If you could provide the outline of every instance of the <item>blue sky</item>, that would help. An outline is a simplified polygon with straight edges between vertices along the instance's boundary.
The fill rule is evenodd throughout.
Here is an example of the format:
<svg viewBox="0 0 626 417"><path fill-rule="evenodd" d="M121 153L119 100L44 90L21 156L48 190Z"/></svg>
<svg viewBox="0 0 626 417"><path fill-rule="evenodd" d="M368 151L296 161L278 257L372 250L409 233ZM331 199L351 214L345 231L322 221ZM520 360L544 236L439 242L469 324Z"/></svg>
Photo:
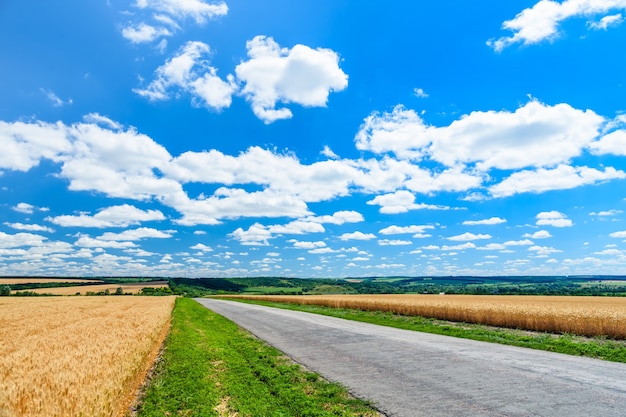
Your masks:
<svg viewBox="0 0 626 417"><path fill-rule="evenodd" d="M299 277L336 277L390 275L527 275L626 274L626 107L626 0L381 2L326 0L306 1L119 0L30 2L7 0L0 7L0 275L294 276Z"/></svg>

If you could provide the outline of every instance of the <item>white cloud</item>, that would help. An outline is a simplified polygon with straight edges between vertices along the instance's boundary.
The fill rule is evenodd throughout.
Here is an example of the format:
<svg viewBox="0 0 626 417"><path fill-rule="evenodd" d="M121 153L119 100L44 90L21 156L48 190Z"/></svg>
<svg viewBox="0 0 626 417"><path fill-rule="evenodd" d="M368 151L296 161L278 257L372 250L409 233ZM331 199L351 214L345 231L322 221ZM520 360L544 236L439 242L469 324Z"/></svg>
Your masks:
<svg viewBox="0 0 626 417"><path fill-rule="evenodd" d="M557 211L552 211L548 212L542 212L536 215L537 220L536 225L541 226L549 225L555 227L569 227L573 226L573 222L569 219L564 214Z"/></svg>
<svg viewBox="0 0 626 417"><path fill-rule="evenodd" d="M490 193L495 197L506 197L520 193L530 192L539 193L555 190L571 189L585 185L589 185L615 179L622 179L626 178L626 172L611 167L607 167L602 171L584 166L582 167L574 167L566 165L559 165L553 169L546 169L542 168L534 171L528 170L516 172L501 182L489 188Z"/></svg>
<svg viewBox="0 0 626 417"><path fill-rule="evenodd" d="M622 14L616 14L614 15L609 15L602 18L597 22L587 22L589 28L596 30L606 30L610 27L615 27L620 25L624 20Z"/></svg>
<svg viewBox="0 0 626 417"><path fill-rule="evenodd" d="M145 89L133 89L134 92L152 101L167 100L174 96L179 89L191 95L193 104L217 110L231 106L232 96L237 88L232 75L227 76L227 82L217 76L217 69L211 66L209 60L211 53L210 45L196 41L190 41L180 48L176 55L161 66L155 72L156 77Z"/></svg>
<svg viewBox="0 0 626 417"><path fill-rule="evenodd" d="M610 237L617 238L626 238L626 231L620 231L618 232L614 232L609 234Z"/></svg>
<svg viewBox="0 0 626 417"><path fill-rule="evenodd" d="M589 144L589 148L592 153L596 155L600 155L611 154L621 156L626 156L626 130L617 130L607 134L595 142Z"/></svg>
<svg viewBox="0 0 626 417"><path fill-rule="evenodd" d="M524 234L523 237L534 239L543 239L552 237L552 236L548 231L544 230L540 230L531 234L529 233Z"/></svg>
<svg viewBox="0 0 626 417"><path fill-rule="evenodd" d="M135 6L141 9L151 9L155 11L165 13L168 15L181 19L189 18L194 19L196 23L201 24L210 19L228 14L228 8L225 2L211 3L201 0L137 0Z"/></svg>
<svg viewBox="0 0 626 417"><path fill-rule="evenodd" d="M380 230L379 233L384 235L401 234L407 234L411 233L418 234L423 234L427 230L433 229L436 227L429 225L419 225L401 226L397 226L393 225Z"/></svg>
<svg viewBox="0 0 626 417"><path fill-rule="evenodd" d="M483 171L491 169L517 169L525 167L541 167L564 163L581 154L583 149L596 138L604 118L589 110L583 111L572 108L569 104L546 105L532 99L514 112L504 111L472 112L444 127L427 126L416 112L398 105L391 113L374 113L366 118L355 138L357 149L380 153L393 152L398 158L421 159L426 157L449 167L456 167L460 164L476 164L476 168Z"/></svg>
<svg viewBox="0 0 626 417"><path fill-rule="evenodd" d="M457 241L471 241L476 240L491 239L492 237L491 235L487 234L475 234L467 232L460 235L452 236L447 238L448 240Z"/></svg>
<svg viewBox="0 0 626 417"><path fill-rule="evenodd" d="M507 220L499 217L492 217L488 219L479 220L475 221L465 221L461 224L466 225L494 225L499 224L506 223Z"/></svg>
<svg viewBox="0 0 626 417"><path fill-rule="evenodd" d="M377 238L374 234L370 233L365 233L358 231L351 233L346 233L342 234L339 238L344 241L351 240L369 240Z"/></svg>
<svg viewBox="0 0 626 417"><path fill-rule="evenodd" d="M415 96L419 98L425 98L429 97L429 93L428 95L422 88L414 88L414 90L413 91Z"/></svg>
<svg viewBox="0 0 626 417"><path fill-rule="evenodd" d="M331 159L339 159L339 157L336 153L332 151L328 145L325 145L323 149L320 153L325 156Z"/></svg>
<svg viewBox="0 0 626 417"><path fill-rule="evenodd" d="M39 225L33 224L13 223L5 222L4 224L14 229L18 230L22 230L36 232L47 232L51 233L55 231L54 230L46 226Z"/></svg>
<svg viewBox="0 0 626 417"><path fill-rule="evenodd" d="M172 33L166 27L155 27L142 22L137 25L133 25L123 28L122 32L122 36L131 42L136 44L143 43L149 43L159 38L172 36Z"/></svg>
<svg viewBox="0 0 626 417"><path fill-rule="evenodd" d="M208 246L201 243L199 243L189 248L196 250L203 252L212 252L213 250L212 248Z"/></svg>
<svg viewBox="0 0 626 417"><path fill-rule="evenodd" d="M536 252L538 256L546 257L547 256L553 253L559 253L563 251L550 247L535 246L531 246L531 247L527 249L532 252Z"/></svg>
<svg viewBox="0 0 626 417"><path fill-rule="evenodd" d="M536 44L546 40L552 40L558 36L560 23L570 18L577 17L590 17L605 14L614 10L626 10L626 1L622 0L565 0L560 3L552 0L541 0L532 7L525 9L517 15L514 19L506 21L502 24L502 29L514 31L513 36L500 38L496 40L490 40L486 43L498 52L511 45L517 43L528 45ZM612 17L607 21L603 23L607 25L616 18Z"/></svg>
<svg viewBox="0 0 626 417"><path fill-rule="evenodd" d="M35 122L31 123L18 122L10 123L0 121L0 156L0 169L11 169L25 172L38 165L41 159L47 159L57 162L62 155L71 151L72 145L67 136L67 127L60 122L56 123Z"/></svg>
<svg viewBox="0 0 626 417"><path fill-rule="evenodd" d="M97 238L98 240L107 241L134 241L141 240L147 238L157 238L161 239L166 238L172 238L172 232L166 232L158 230L153 228L148 228L142 227L137 229L127 230L119 233L107 232Z"/></svg>
<svg viewBox="0 0 626 417"><path fill-rule="evenodd" d="M33 214L36 208L34 206L27 203L21 202L22 203L18 203L13 209L14 211L19 212L25 214Z"/></svg>
<svg viewBox="0 0 626 417"><path fill-rule="evenodd" d="M533 244L535 243L528 239L523 239L525 240L515 241L508 241L504 243L504 246L526 246L535 245Z"/></svg>
<svg viewBox="0 0 626 417"><path fill-rule="evenodd" d="M405 190L401 190L394 193L376 196L373 200L368 201L367 204L372 205L377 205L381 206L380 213L387 214L393 214L404 213L413 210L423 209L436 210L445 210L449 209L448 207L431 205L422 203L418 204L415 203L415 196L410 192Z"/></svg>
<svg viewBox="0 0 626 417"><path fill-rule="evenodd" d="M66 100L68 101L64 101L57 96L53 91L41 88L40 90L50 101L54 107L60 107L67 104L72 104L74 100L70 99Z"/></svg>
<svg viewBox="0 0 626 417"><path fill-rule="evenodd" d="M313 242L309 241L293 241L293 247L300 249L307 249L307 250L326 247L326 243L322 241L317 241Z"/></svg>
<svg viewBox="0 0 626 417"><path fill-rule="evenodd" d="M266 123L271 123L277 120L293 117L291 111L286 107L275 109L278 103L294 103L309 107L326 107L329 93L335 91L341 91L348 86L348 77L338 66L339 58L336 52L321 48L313 49L300 43L291 49L283 48L270 37L257 36L246 44L248 51L249 60L239 64L235 71L238 79L244 83L241 92L251 104L254 114Z"/></svg>
<svg viewBox="0 0 626 417"><path fill-rule="evenodd" d="M114 130L122 130L123 126L120 123L116 122L109 118L98 113L90 113L82 117L86 123L90 123L98 125Z"/></svg>
<svg viewBox="0 0 626 417"><path fill-rule="evenodd" d="M382 239L377 242L381 246L395 246L410 245L414 242L407 240L398 240Z"/></svg>
<svg viewBox="0 0 626 417"><path fill-rule="evenodd" d="M100 211L92 216L85 213L77 215L65 215L45 218L46 220L63 227L94 227L98 228L113 227L126 227L132 225L136 225L148 221L158 221L165 220L165 216L158 210L142 210L131 205L125 204L101 209Z"/></svg>

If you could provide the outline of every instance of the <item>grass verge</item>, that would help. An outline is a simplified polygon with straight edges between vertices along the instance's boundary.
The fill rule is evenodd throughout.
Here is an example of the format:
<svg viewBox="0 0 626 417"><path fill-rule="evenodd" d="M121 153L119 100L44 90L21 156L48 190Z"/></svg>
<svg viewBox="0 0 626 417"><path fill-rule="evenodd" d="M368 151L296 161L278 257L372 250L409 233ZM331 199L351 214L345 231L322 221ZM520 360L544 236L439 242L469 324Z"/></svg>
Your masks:
<svg viewBox="0 0 626 417"><path fill-rule="evenodd" d="M626 342L601 338L588 338L565 334L561 335L464 323L458 323L416 316L410 316L378 311L367 311L352 309L335 308L311 305L304 305L241 299L237 298L230 300L280 308L308 312L402 329L417 331L503 344L580 356L595 358L609 361L626 363Z"/></svg>
<svg viewBox="0 0 626 417"><path fill-rule="evenodd" d="M187 298L178 298L173 312L171 330L166 342L164 352L137 413L137 417L188 416L286 417L293 416L359 416L368 417L379 415L369 403L351 397L345 388L337 384L327 382L318 375L304 370L274 349L241 329L234 323Z"/></svg>

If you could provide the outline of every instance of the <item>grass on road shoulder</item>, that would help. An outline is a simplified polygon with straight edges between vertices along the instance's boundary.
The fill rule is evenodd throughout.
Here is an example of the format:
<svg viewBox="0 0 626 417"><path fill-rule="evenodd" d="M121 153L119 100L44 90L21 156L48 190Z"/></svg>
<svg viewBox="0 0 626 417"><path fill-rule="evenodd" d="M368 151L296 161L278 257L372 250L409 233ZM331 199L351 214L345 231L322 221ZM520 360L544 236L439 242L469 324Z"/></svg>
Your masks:
<svg viewBox="0 0 626 417"><path fill-rule="evenodd" d="M337 308L311 305L302 305L235 298L231 301L243 302L293 310L302 311L403 329L437 334L516 346L601 359L609 361L626 363L626 342L600 338L586 338L567 334L559 335L493 327L478 324L458 323L416 316L401 315L387 312Z"/></svg>
<svg viewBox="0 0 626 417"><path fill-rule="evenodd" d="M286 358L278 351L252 336L227 319L207 309L191 299L178 298L173 312L171 332L167 339L164 352L138 411L138 417L187 416L287 417L292 416L378 416L377 412L366 402L352 398L342 386L323 380L319 375L306 371Z"/></svg>

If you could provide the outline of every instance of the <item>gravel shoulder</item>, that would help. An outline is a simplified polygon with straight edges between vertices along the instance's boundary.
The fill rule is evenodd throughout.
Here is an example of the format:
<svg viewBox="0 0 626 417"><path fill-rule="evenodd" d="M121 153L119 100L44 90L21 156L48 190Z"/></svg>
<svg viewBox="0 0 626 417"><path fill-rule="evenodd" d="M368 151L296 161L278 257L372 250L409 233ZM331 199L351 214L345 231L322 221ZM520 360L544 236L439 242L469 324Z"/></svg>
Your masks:
<svg viewBox="0 0 626 417"><path fill-rule="evenodd" d="M373 401L381 412L388 416L549 416L554 417L623 416L626 409L626 364L598 360L391 328L307 313L214 299L196 299L199 303L224 316L280 350L297 362L331 380L343 384L355 396Z"/></svg>

